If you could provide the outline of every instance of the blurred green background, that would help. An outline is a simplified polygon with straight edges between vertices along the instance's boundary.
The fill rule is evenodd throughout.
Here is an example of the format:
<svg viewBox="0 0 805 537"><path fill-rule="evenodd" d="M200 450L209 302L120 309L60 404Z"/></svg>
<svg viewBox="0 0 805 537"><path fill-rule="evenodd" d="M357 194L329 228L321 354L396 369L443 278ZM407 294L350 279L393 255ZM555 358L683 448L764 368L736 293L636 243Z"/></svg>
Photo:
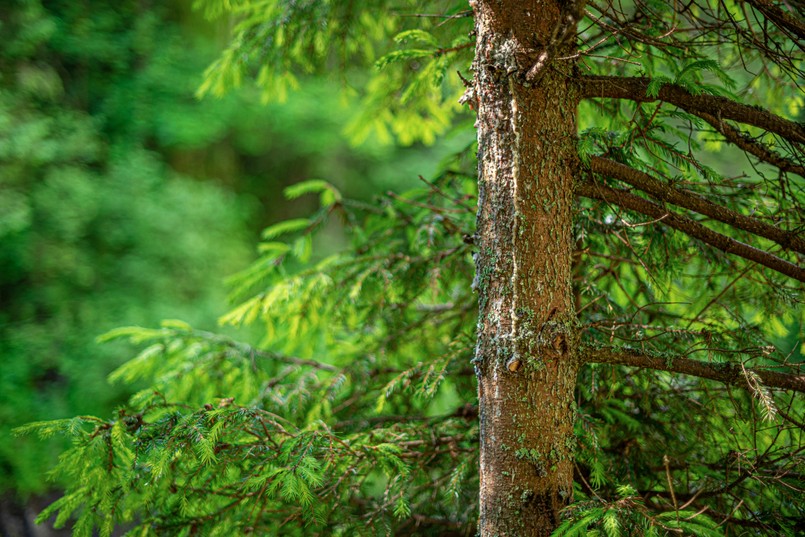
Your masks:
<svg viewBox="0 0 805 537"><path fill-rule="evenodd" d="M11 428L28 422L84 414L107 415L129 395L125 388L108 384L105 376L131 354L127 347L95 344L95 336L120 325L155 325L163 318L180 318L208 330L227 309L225 277L250 263L260 230L269 223L311 210L305 199L287 203L280 192L287 184L317 176L334 183L351 196L371 200L371 193L418 184L417 175L432 173L445 149L417 147L401 148L369 142L353 148L343 134L345 123L357 111L328 82L312 80L283 104L261 105L254 89L245 88L222 99L197 100L194 96L204 70L228 40L226 21L212 24L193 11L190 0L159 2L124 0L118 2L13 0L0 6L0 329L0 535L49 535L31 522L35 512L59 486L44 475L61 449L59 438L48 442L11 436Z"/></svg>

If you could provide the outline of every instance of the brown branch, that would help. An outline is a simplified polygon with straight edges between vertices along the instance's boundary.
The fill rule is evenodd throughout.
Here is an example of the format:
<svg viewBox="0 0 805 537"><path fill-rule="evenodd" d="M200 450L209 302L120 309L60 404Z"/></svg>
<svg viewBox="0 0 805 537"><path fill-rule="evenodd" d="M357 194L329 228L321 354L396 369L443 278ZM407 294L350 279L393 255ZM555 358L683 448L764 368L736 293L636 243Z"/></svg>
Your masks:
<svg viewBox="0 0 805 537"><path fill-rule="evenodd" d="M596 363L622 365L678 373L722 382L729 385L741 386L752 390L740 363L709 363L681 357L668 358L649 355L635 350L618 350L607 348L600 349L590 348L582 348L580 353L585 363ZM746 369L746 372L757 376L765 386L805 393L805 375L786 374L762 369Z"/></svg>
<svg viewBox="0 0 805 537"><path fill-rule="evenodd" d="M758 127L779 135L793 142L805 144L805 128L802 124L785 119L759 107L745 105L724 97L704 94L694 95L684 88L674 84L663 84L656 97L650 96L647 92L651 79L643 77L583 76L579 78L581 99L597 98L611 98L632 100L636 102L647 102L664 101L697 115L702 113L709 114L717 118L723 118Z"/></svg>
<svg viewBox="0 0 805 537"><path fill-rule="evenodd" d="M669 202L709 217L737 228L771 240L788 249L805 254L805 240L794 233L788 232L754 218L748 217L716 204L694 194L678 190L669 184L663 182L643 172L609 159L593 156L590 161L590 167L593 172L623 181L643 191L660 200Z"/></svg>
<svg viewBox="0 0 805 537"><path fill-rule="evenodd" d="M768 0L746 0L746 2L781 29L789 32L797 38L801 40L805 40L805 23L788 13L780 9L779 7ZM803 50L803 44L793 39L795 45Z"/></svg>
<svg viewBox="0 0 805 537"><path fill-rule="evenodd" d="M744 151L767 163L774 165L784 172L790 172L805 177L805 166L793 162L769 149L766 145L759 142L744 134L725 122L709 114L702 112L695 112L695 115L705 120L724 136L727 141L735 145Z"/></svg>
<svg viewBox="0 0 805 537"><path fill-rule="evenodd" d="M454 52L460 51L466 49L473 47L477 44L473 41L447 48L443 48L437 49L434 53L435 56L440 56Z"/></svg>
<svg viewBox="0 0 805 537"><path fill-rule="evenodd" d="M589 198L602 200L617 206L634 211L653 218L662 219L662 223L683 232L724 252L738 256L753 261L800 281L805 283L805 269L769 253L758 249L714 231L691 219L669 211L659 205L625 191L612 188L590 182L585 182L577 185L576 194Z"/></svg>

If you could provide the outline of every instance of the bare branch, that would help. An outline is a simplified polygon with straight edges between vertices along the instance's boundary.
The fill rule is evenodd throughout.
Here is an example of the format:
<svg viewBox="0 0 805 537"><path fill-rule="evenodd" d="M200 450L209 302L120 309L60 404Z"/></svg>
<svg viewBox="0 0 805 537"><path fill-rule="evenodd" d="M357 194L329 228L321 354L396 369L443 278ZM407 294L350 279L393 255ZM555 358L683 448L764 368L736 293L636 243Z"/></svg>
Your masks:
<svg viewBox="0 0 805 537"><path fill-rule="evenodd" d="M694 194L678 190L671 185L658 180L648 174L612 160L593 156L590 162L590 167L593 172L623 181L645 192L658 199L683 207L727 224L773 241L788 249L805 254L805 240L794 233L783 230L754 218L748 217L711 202Z"/></svg>
<svg viewBox="0 0 805 537"><path fill-rule="evenodd" d="M790 172L805 177L805 166L792 162L788 159L776 153L763 144L742 133L724 121L709 114L702 112L694 112L694 114L706 121L725 137L727 141L735 145L744 151L756 157L762 161L774 165L784 172Z"/></svg>
<svg viewBox="0 0 805 537"><path fill-rule="evenodd" d="M607 348L596 348L588 347L581 350L580 354L585 363L601 363L622 365L684 374L722 382L726 384L740 386L751 390L750 382L746 379L748 374L756 376L767 387L788 390L805 393L805 375L780 373L764 369L746 369L737 363L709 363L682 357L669 358L651 355L634 349L626 350Z"/></svg>
<svg viewBox="0 0 805 537"><path fill-rule="evenodd" d="M691 219L669 211L661 206L628 192L588 182L577 184L576 194L593 199L599 199L626 209L632 210L653 218L662 218L661 223L683 232L722 251L753 261L800 281L805 283L805 269L769 253L758 249L714 231Z"/></svg>
<svg viewBox="0 0 805 537"><path fill-rule="evenodd" d="M799 15L802 11L802 0L740 0L739 7L722 0L712 2L686 1L660 4L641 1L632 3L614 2L610 1L591 3L589 7L598 13L587 12L588 17L601 31L587 39L586 45L608 34L619 38L596 45L606 53L608 49L621 48L629 54L638 54L638 50L628 45L642 43L670 58L684 59L692 49L707 47L736 46L740 64L745 71L756 54L761 61L761 68L773 79L780 78L768 70L768 62L773 63L789 76L794 84L800 85L803 73L797 52L805 49L805 44L801 35L805 21ZM646 21L656 21L667 29L660 35L647 32ZM659 6L671 8L675 11L669 19Z"/></svg>
<svg viewBox="0 0 805 537"><path fill-rule="evenodd" d="M694 95L684 88L673 84L666 84L661 87L656 97L650 96L647 90L652 79L643 77L585 76L579 78L581 99L604 98L627 99L637 102L647 102L664 101L695 114L709 114L717 118L723 118L758 127L779 135L795 143L805 144L805 125L785 119L759 107L745 105L724 97L704 94Z"/></svg>
<svg viewBox="0 0 805 537"><path fill-rule="evenodd" d="M768 0L746 0L746 2L781 29L790 33L794 36L792 40L801 49L805 50L801 42L797 42L797 38L800 40L805 40L805 22L796 18Z"/></svg>

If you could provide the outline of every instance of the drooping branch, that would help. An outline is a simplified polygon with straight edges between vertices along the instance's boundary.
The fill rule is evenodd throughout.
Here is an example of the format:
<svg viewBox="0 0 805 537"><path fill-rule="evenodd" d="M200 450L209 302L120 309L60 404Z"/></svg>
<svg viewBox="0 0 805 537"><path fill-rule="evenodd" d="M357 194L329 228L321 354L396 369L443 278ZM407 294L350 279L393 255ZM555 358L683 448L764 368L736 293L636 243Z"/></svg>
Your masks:
<svg viewBox="0 0 805 537"><path fill-rule="evenodd" d="M746 2L781 29L794 35L792 40L800 49L805 50L805 46L801 41L805 41L805 22L796 18L768 0L746 0ZM797 39L802 40L798 43Z"/></svg>
<svg viewBox="0 0 805 537"><path fill-rule="evenodd" d="M759 107L745 105L724 97L704 94L694 95L684 88L674 84L665 84L660 88L656 97L648 94L651 78L641 77L594 76L579 77L580 95L581 99L596 98L605 98L626 99L638 102L647 102L664 101L695 114L709 114L714 117L732 120L749 125L755 126L776 134L794 143L805 144L805 125L785 119Z"/></svg>
<svg viewBox="0 0 805 537"><path fill-rule="evenodd" d="M790 172L805 177L805 166L796 163L776 153L764 144L749 137L722 120L710 114L702 112L698 112L694 114L705 120L729 142L735 145L742 150L754 156L760 160L775 166L784 172Z"/></svg>
<svg viewBox="0 0 805 537"><path fill-rule="evenodd" d="M259 349L248 344L223 335L201 330L194 330L188 333L182 330L175 330L163 329L164 332L169 333L173 332L176 337L189 336L198 338L199 340L211 342L230 348L243 356L249 356L262 358L291 365L307 367L324 371L336 372L341 369L331 364L311 359L305 359L293 356L277 353L272 351Z"/></svg>
<svg viewBox="0 0 805 537"><path fill-rule="evenodd" d="M691 50L723 46L738 46L738 59L744 71L757 58L764 64L775 64L798 85L804 73L798 55L799 50L805 50L802 33L805 22L801 16L803 0L740 0L741 5L728 7L724 0L713 2L692 1L655 3L641 1L625 3L604 0L598 2L588 1L587 18L600 30L585 40L586 49L596 48L599 58L625 60L618 55L608 56L612 50L622 50L631 55L640 56L643 52L635 49L637 44L647 45L669 58L686 59ZM646 21L654 21L667 29L661 34L647 31ZM675 11L673 18L665 19L670 9Z"/></svg>
<svg viewBox="0 0 805 537"><path fill-rule="evenodd" d="M750 387L752 382L747 378L749 374L756 377L767 387L788 390L805 393L805 374L787 374L759 368L746 369L737 363L709 363L682 357L676 357L670 358L655 356L635 350L626 350L607 348L595 348L589 347L581 350L582 359L587 363L596 363L615 364L684 374L722 382L726 384Z"/></svg>
<svg viewBox="0 0 805 537"><path fill-rule="evenodd" d="M590 161L590 167L593 172L623 181L641 190L662 201L666 201L709 217L737 228L771 240L786 248L805 254L805 240L797 235L768 224L755 218L747 217L729 209L711 202L694 194L682 191L643 172L612 160L593 156Z"/></svg>
<svg viewBox="0 0 805 537"><path fill-rule="evenodd" d="M602 200L623 208L635 211L658 220L664 224L683 232L724 252L738 256L753 261L800 281L805 283L805 269L767 252L763 251L714 231L691 219L669 211L663 207L645 199L625 191L589 182L584 182L577 185L576 194L589 198Z"/></svg>

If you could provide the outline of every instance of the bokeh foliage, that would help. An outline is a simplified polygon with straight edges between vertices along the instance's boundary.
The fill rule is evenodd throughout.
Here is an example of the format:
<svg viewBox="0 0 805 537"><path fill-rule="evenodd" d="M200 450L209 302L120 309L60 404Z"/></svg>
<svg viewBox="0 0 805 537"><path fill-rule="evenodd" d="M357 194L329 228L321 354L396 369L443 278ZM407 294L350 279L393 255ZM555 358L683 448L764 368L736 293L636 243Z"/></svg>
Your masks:
<svg viewBox="0 0 805 537"><path fill-rule="evenodd" d="M365 199L375 191L417 181L416 174L433 168L440 151L419 147L406 150L371 142L355 150L342 131L352 108L321 82L310 81L282 105L262 106L253 88L202 102L195 97L205 66L215 58L221 29L192 12L188 1L149 5L133 2L91 2L91 8L71 2L14 1L0 8L4 39L0 47L0 357L0 491L23 497L52 488L43 475L64 445L60 438L44 443L10 435L11 428L35 420L85 414L104 415L127 399L133 387L107 383L106 376L129 355L121 345L96 345L95 336L122 324L154 324L165 318L183 318L197 326L212 327L226 303L225 277L243 267L253 256L252 242L264 225L314 206L304 200L292 205L281 196L282 185L313 176L325 177ZM341 240L337 225L328 236L337 243Z"/></svg>
<svg viewBox="0 0 805 537"><path fill-rule="evenodd" d="M183 61L177 25L166 25L167 12L138 12L135 2L98 7L91 13L72 3L13 2L3 8L0 95L0 290L3 306L0 315L0 424L0 489L23 495L47 489L42 473L57 452L54 446L11 437L10 429L31 419L108 411L126 398L130 388L110 387L105 378L110 368L126 357L124 348L98 348L94 336L131 318L145 323L180 315L209 325L226 294L219 275L248 260L250 207L213 182L202 182L172 170L168 162L169 148L192 145L194 140L166 139L156 118L192 91L192 79L172 74L171 65ZM186 98L188 116L198 106ZM165 31L162 47L156 47L156 36ZM184 136L197 135L192 125ZM190 58L201 65L202 56ZM182 76L192 77L190 67Z"/></svg>

